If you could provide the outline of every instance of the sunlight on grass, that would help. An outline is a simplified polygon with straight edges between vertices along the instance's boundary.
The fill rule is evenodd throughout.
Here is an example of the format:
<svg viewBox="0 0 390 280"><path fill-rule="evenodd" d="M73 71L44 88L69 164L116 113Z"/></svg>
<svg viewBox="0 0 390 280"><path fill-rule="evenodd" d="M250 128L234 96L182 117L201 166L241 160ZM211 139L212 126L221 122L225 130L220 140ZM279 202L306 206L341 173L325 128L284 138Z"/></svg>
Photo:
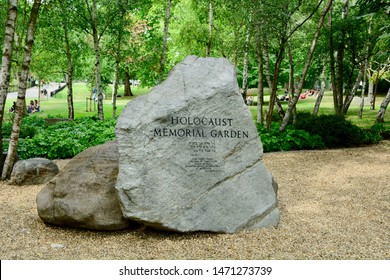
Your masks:
<svg viewBox="0 0 390 280"><path fill-rule="evenodd" d="M91 97L91 89L84 83L73 83L73 99L76 118L88 116L97 116L97 104L86 99ZM60 117L65 118L68 116L67 93L67 88L52 97L45 97L41 99L41 112L35 114L42 117ZM363 128L369 128L374 124L379 107L385 96L378 96L376 102L377 110L370 110L369 105L366 103L363 113L363 118L359 120L358 115L360 100L359 98L355 98L351 105L347 115L347 119L359 126ZM321 104L319 111L319 115L324 114L332 114L334 113L332 92L326 92ZM313 96L299 101L297 105L298 111L312 112L317 98ZM106 89L107 98L103 101L103 107L105 118L111 118L113 109L111 98L112 87L111 86ZM121 97L117 99L117 116L119 116L125 105L135 97ZM150 88L133 87L132 91L136 96L149 93ZM265 113L268 108L269 92L266 88L264 97L266 105L263 107ZM384 125L386 129L390 129L390 122L387 120L390 119L389 112L385 116L385 121ZM248 106L255 120L257 113L257 106ZM254 96L255 102L257 102L257 89L249 89L249 95ZM118 94L123 95L124 89L122 85L118 90ZM285 111L288 105L287 101L281 103ZM13 100L7 100L6 108L10 107ZM5 114L4 118L7 122L10 118L10 114ZM283 90L279 90L279 95L283 95Z"/></svg>
<svg viewBox="0 0 390 280"><path fill-rule="evenodd" d="M73 101L75 113L75 118L90 116L97 116L97 102L87 100L91 95L91 91L85 83L73 83ZM68 92L67 88L66 88L52 97L42 97L40 105L41 107L41 112L33 114L42 117L56 117L67 118L68 112L67 96ZM103 102L103 109L105 118L111 118L113 110L112 101L112 89L110 86L105 93L107 93L106 98ZM129 101L136 97L118 97L116 102L117 104L117 117ZM140 95L147 94L150 90L149 88L133 87L132 90L133 94ZM11 105L14 100L7 100L6 108L11 107ZM123 96L123 86L119 88L118 93ZM10 117L7 113L4 117L5 121L9 121Z"/></svg>

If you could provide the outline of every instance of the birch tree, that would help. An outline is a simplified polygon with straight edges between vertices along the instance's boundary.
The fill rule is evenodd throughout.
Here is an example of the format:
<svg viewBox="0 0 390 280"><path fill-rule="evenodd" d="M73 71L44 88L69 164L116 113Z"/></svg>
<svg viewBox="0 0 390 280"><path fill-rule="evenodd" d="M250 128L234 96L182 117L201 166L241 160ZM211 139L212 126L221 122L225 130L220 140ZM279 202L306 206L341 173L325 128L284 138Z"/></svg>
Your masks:
<svg viewBox="0 0 390 280"><path fill-rule="evenodd" d="M214 13L213 0L210 0L209 5L209 33L206 50L206 57L210 57L211 53L212 42L213 38L214 22Z"/></svg>
<svg viewBox="0 0 390 280"><path fill-rule="evenodd" d="M327 4L325 6L322 11L320 19L318 23L310 49L306 61L302 74L298 83L298 87L295 92L293 98L289 102L288 108L281 124L280 131L282 131L286 128L290 118L293 110L298 102L300 94L301 94L304 82L310 65L313 55L315 49L319 38L320 32L324 22L326 14L327 14L332 4L332 0L328 0Z"/></svg>
<svg viewBox="0 0 390 280"><path fill-rule="evenodd" d="M319 108L322 101L323 95L324 97L326 82L326 65L324 62L324 64L321 76L321 84L320 91L317 97L315 105L313 111L313 115L316 116L318 115Z"/></svg>
<svg viewBox="0 0 390 280"><path fill-rule="evenodd" d="M4 164L1 177L3 180L9 177L12 171L13 166L15 162L17 148L20 132L21 122L24 114L25 106L25 98L26 94L27 82L28 77L32 51L34 42L34 37L36 29L37 22L41 5L41 0L34 0L31 10L28 23L28 27L25 40L24 58L21 71L19 75L19 84L18 95L16 103L16 109L13 122L11 135L9 147L7 155Z"/></svg>
<svg viewBox="0 0 390 280"><path fill-rule="evenodd" d="M250 35L250 21L248 20L247 28L246 33L245 45L244 50L245 53L244 54L243 79L242 88L242 94L245 104L246 102L247 95L248 89L248 75L249 59L249 55Z"/></svg>
<svg viewBox="0 0 390 280"><path fill-rule="evenodd" d="M384 118L385 112L390 101L390 87L385 98L381 104L381 105L376 118L376 122L381 123L382 123L384 122Z"/></svg>
<svg viewBox="0 0 390 280"><path fill-rule="evenodd" d="M168 41L169 29L170 18L171 12L172 0L167 0L165 12L164 27L163 40L162 47L162 51L160 63L160 67L159 72L160 70L158 82L162 82L163 76L165 72L165 67L167 56Z"/></svg>
<svg viewBox="0 0 390 280"><path fill-rule="evenodd" d="M104 119L103 104L103 96L101 74L101 47L100 43L102 38L118 13L117 5L112 5L112 1L100 1L98 6L98 0L85 0L84 3L85 3L86 15L84 18L86 22L85 31L92 36L93 45L95 60L95 72L94 76L95 82L95 87L97 95L98 107L98 117L101 121Z"/></svg>
<svg viewBox="0 0 390 280"><path fill-rule="evenodd" d="M2 63L0 73L0 163L0 167L2 167L3 157L3 146L2 127L3 119L5 111L5 107L10 80L11 74L12 53L13 47L14 38L15 30L15 25L17 17L17 10L18 0L8 0L8 10L7 19L5 27L4 44L2 58Z"/></svg>

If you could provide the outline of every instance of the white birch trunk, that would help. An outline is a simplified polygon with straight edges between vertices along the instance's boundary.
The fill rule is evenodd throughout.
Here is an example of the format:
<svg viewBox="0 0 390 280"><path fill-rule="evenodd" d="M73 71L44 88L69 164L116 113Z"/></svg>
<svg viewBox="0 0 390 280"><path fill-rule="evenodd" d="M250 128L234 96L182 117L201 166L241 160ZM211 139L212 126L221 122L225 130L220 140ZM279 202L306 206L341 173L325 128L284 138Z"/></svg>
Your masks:
<svg viewBox="0 0 390 280"><path fill-rule="evenodd" d="M381 104L381 105L376 118L376 122L381 123L385 122L384 121L384 118L385 112L390 101L390 87L385 98Z"/></svg>
<svg viewBox="0 0 390 280"><path fill-rule="evenodd" d="M160 73L158 83L160 83L162 81L165 69L166 59L167 52L168 46L168 38L169 28L170 14L172 2L172 0L167 0L166 13L165 12L164 31L162 49L162 54L160 62Z"/></svg>
<svg viewBox="0 0 390 280"><path fill-rule="evenodd" d="M17 10L18 0L9 0L8 7L8 12L6 26L5 25L4 43L1 68L0 73L0 156L1 168L3 161L3 146L2 127L3 119L5 111L5 107L10 80L11 70L12 54L15 30L15 24L17 17Z"/></svg>
<svg viewBox="0 0 390 280"><path fill-rule="evenodd" d="M318 115L319 108L322 101L323 96L324 96L326 81L326 64L324 63L322 74L321 85L320 92L317 97L314 109L313 111L313 115L316 116Z"/></svg>
<svg viewBox="0 0 390 280"><path fill-rule="evenodd" d="M31 59L32 50L34 41L34 36L36 28L37 20L39 15L39 11L41 4L41 0L34 0L29 19L28 28L26 36L24 52L24 57L21 71L19 77L19 85L16 109L13 123L10 142L8 151L7 155L2 172L2 176L1 177L3 180L9 177L12 171L13 166L15 162L16 154L20 132L21 123L25 109L25 99L27 86L27 82L29 71Z"/></svg>
<svg viewBox="0 0 390 280"><path fill-rule="evenodd" d="M213 34L214 25L213 20L214 22L213 15L213 0L210 0L209 5L209 36L207 44L206 53L206 57L210 57L211 53L212 42Z"/></svg>
<svg viewBox="0 0 390 280"><path fill-rule="evenodd" d="M248 59L249 53L249 45L250 31L249 22L248 24L246 37L245 46L244 62L243 75L242 94L245 104L246 102L246 100L248 88L248 64L249 57Z"/></svg>

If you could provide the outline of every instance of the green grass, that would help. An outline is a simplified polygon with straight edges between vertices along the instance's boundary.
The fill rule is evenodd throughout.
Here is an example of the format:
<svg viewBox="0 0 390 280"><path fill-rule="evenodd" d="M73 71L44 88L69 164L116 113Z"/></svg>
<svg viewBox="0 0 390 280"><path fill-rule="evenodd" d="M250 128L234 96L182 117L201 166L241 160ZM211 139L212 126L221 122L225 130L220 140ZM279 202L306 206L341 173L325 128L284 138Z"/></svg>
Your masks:
<svg viewBox="0 0 390 280"><path fill-rule="evenodd" d="M67 96L68 92L67 88L66 88L51 98L42 97L40 104L41 112L34 113L34 115L45 118L48 117L58 117L67 118L68 114ZM75 114L75 118L90 116L97 116L97 102L92 102L92 111L89 110L90 103L85 100L91 96L90 90L85 83L73 83L73 99ZM104 92L107 93L107 98L103 102L103 109L105 118L111 118L112 116L113 108L111 100L112 94L112 88L110 87ZM126 104L135 97L122 97L117 99L117 116L120 114ZM133 87L132 90L136 96L148 93L150 89L138 87ZM7 99L6 107L6 112L11 107L13 100ZM5 113L4 120L9 121L10 119L10 114ZM123 86L118 89L118 93L123 95Z"/></svg>
<svg viewBox="0 0 390 280"><path fill-rule="evenodd" d="M384 96L377 96L375 110L370 110L368 98L365 99L365 106L363 112L363 116L360 120L358 117L358 113L360 108L360 104L355 101L353 101L347 113L346 118L356 125L362 128L369 128L375 124L376 117L381 103L383 102ZM319 115L326 114L334 114L333 99L332 92L328 91L325 94L322 100L319 110ZM310 96L305 99L298 101L297 106L297 110L300 111L312 112L316 101L316 97ZM388 130L390 130L390 112L386 112L385 116L385 120L384 127ZM266 91L265 97L264 97L266 105L262 107L264 111L268 110L269 92ZM257 106L249 106L251 112L255 120L257 117ZM282 102L282 107L287 111L288 102ZM250 95L255 95L257 90L252 90ZM280 97L283 93L283 90L279 94ZM257 101L257 96L255 96L255 100Z"/></svg>
<svg viewBox="0 0 390 280"><path fill-rule="evenodd" d="M41 103L41 112L33 114L45 118L50 116L55 117L61 117L66 118L68 114L67 99L67 88L51 98L42 98ZM358 118L359 105L354 101L351 105L346 118L362 128L369 128L374 124L378 110L384 96L378 96L376 102L376 110L370 110L368 104L368 100L366 100L366 105L363 112L363 119ZM85 83L73 83L74 92L73 96L75 112L75 118L90 116L97 116L97 102L95 105L95 109L93 112L93 101L92 104L92 111L87 111L86 102L86 98L90 97L90 90ZM332 92L326 92L320 107L319 114L334 114L333 101ZM308 97L305 99L299 100L296 108L300 111L312 112L316 99L315 97ZM112 113L111 94L112 88L108 87L105 92L107 96L103 106L105 118L112 118ZM117 99L117 116L120 114L124 107L133 97L122 97ZM132 90L135 95L140 95L147 94L150 90L149 88L133 87ZM385 129L390 130L390 112L385 113L385 121L384 125ZM250 106L249 108L255 120L257 115L257 106ZM256 89L250 89L249 93L255 97L257 102ZM268 90L265 91L265 103L268 104L269 96ZM6 112L11 105L13 100L7 100L6 108ZM119 88L118 93L123 95L123 86ZM10 120L10 115L6 113L5 121ZM287 102L282 102L282 106L287 109ZM265 105L264 111L268 110L268 105ZM281 96L284 90L280 90L279 95Z"/></svg>

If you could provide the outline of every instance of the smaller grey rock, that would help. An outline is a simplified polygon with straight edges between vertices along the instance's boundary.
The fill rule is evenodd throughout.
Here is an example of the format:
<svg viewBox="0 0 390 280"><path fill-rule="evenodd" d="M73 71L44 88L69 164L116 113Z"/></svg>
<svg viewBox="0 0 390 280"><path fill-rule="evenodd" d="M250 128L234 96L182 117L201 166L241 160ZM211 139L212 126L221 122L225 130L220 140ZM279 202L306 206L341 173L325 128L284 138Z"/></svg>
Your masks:
<svg viewBox="0 0 390 280"><path fill-rule="evenodd" d="M119 201L116 194L115 187L118 171L118 154L116 142L112 141L102 145L92 147L82 152L72 159L70 161L58 175L45 185L38 194L36 198L38 214L41 219L45 222L53 225L96 230L119 230L127 228L134 223L124 218L121 211Z"/></svg>
<svg viewBox="0 0 390 280"><path fill-rule="evenodd" d="M32 158L30 159L17 161L12 171L10 180L11 184L20 185L27 185L44 184L48 182L59 173L59 169L57 165L51 160L43 158Z"/></svg>

